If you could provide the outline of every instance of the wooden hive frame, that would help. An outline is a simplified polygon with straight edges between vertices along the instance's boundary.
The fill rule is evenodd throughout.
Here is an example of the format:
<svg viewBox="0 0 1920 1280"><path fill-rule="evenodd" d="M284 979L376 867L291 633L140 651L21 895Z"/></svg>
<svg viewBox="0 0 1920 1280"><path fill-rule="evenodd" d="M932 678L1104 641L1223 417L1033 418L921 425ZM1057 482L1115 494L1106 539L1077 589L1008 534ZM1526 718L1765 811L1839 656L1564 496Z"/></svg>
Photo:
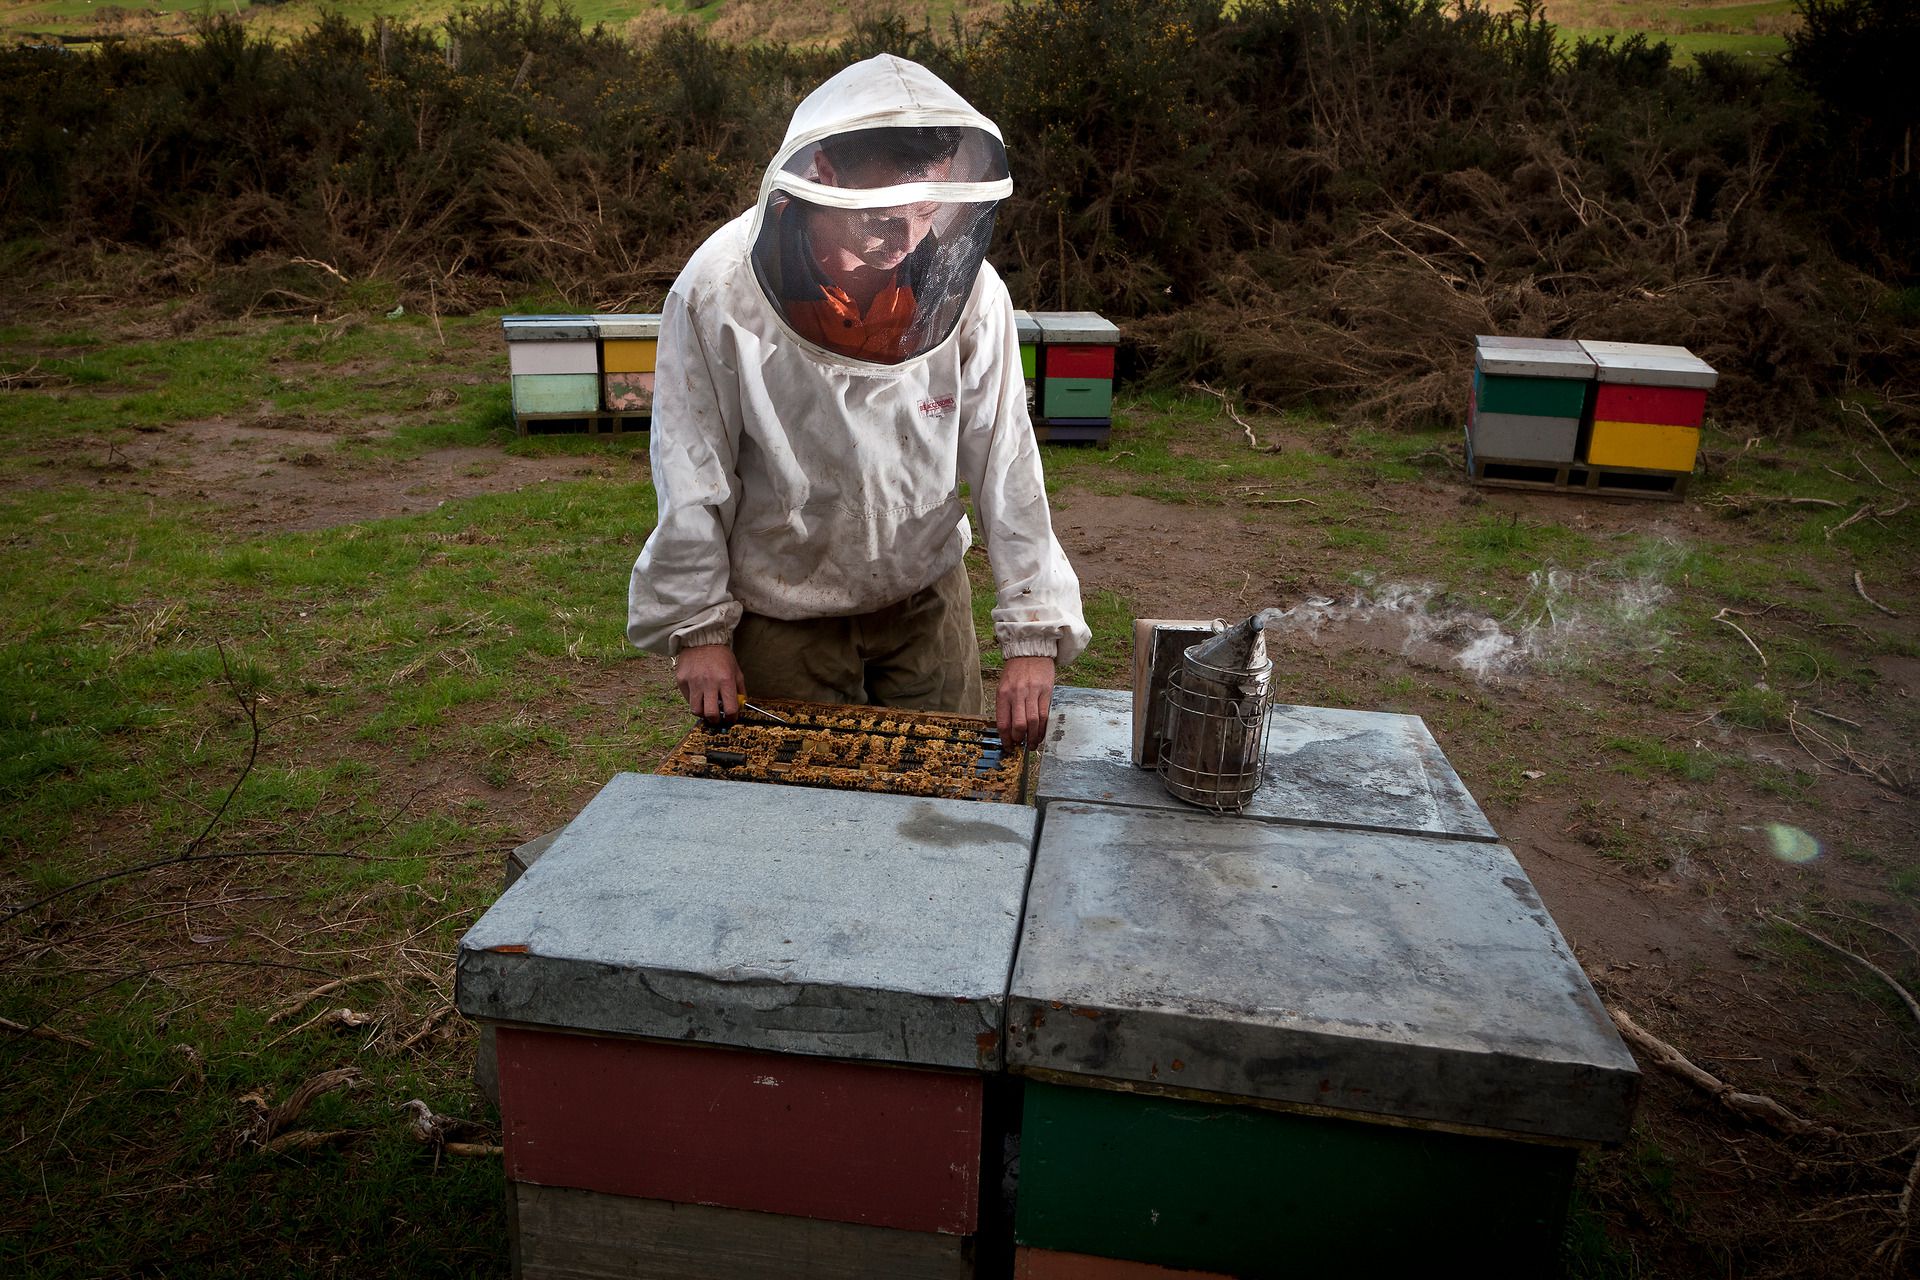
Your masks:
<svg viewBox="0 0 1920 1280"><path fill-rule="evenodd" d="M1028 751L1003 746L996 727L984 718L939 712L763 699L730 724L697 724L658 767L656 773L944 798L1026 803L1028 781Z"/></svg>

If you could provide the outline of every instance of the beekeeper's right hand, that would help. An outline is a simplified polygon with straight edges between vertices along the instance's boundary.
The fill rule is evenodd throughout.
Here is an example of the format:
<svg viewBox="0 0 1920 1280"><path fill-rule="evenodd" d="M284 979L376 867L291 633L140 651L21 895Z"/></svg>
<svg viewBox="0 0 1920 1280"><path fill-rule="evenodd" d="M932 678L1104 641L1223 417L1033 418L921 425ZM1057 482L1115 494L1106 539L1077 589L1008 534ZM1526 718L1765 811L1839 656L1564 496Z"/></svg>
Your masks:
<svg viewBox="0 0 1920 1280"><path fill-rule="evenodd" d="M740 698L744 695L744 677L730 646L723 644L708 644L682 649L673 660L677 684L693 713L709 722L731 721L739 715Z"/></svg>

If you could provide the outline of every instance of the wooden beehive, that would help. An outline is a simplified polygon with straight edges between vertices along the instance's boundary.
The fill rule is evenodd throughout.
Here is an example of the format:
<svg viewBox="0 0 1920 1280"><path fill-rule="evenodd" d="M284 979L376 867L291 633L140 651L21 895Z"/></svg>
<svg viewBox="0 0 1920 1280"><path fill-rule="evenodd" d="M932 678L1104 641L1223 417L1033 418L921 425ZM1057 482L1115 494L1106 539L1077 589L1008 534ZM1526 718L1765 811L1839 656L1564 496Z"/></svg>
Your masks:
<svg viewBox="0 0 1920 1280"><path fill-rule="evenodd" d="M1026 794L1027 751L1003 746L995 726L984 719L948 713L764 699L729 725L697 725L657 769L658 774L774 783L893 794L1022 803Z"/></svg>

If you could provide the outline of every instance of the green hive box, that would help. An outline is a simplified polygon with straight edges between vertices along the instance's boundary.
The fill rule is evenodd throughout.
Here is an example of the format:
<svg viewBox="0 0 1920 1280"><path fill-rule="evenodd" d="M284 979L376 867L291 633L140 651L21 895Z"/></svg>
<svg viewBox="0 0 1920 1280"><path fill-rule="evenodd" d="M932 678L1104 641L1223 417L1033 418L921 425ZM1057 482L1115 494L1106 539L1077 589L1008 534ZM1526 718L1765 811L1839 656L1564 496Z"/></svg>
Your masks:
<svg viewBox="0 0 1920 1280"><path fill-rule="evenodd" d="M1030 385L1038 375L1038 352L1041 336L1039 324L1029 312L1017 309L1014 313L1016 334L1019 348L1023 376Z"/></svg>
<svg viewBox="0 0 1920 1280"><path fill-rule="evenodd" d="M1583 414L1590 382L1566 378L1519 377L1491 374L1476 369L1474 389L1479 412L1579 419Z"/></svg>
<svg viewBox="0 0 1920 1280"><path fill-rule="evenodd" d="M1015 1239L1028 1247L1244 1277L1393 1276L1425 1271L1506 1277L1552 1274L1578 1149L1626 1138L1640 1079L1632 1058L1512 852L1497 843L1055 799L1046 805L1007 1007L1007 1068L1027 1081ZM1346 770L1360 788L1411 789L1421 772L1392 752Z"/></svg>
<svg viewBox="0 0 1920 1280"><path fill-rule="evenodd" d="M594 373L579 374L547 374L513 375L512 380L513 405L515 414L593 414L600 408L600 378Z"/></svg>
<svg viewBox="0 0 1920 1280"><path fill-rule="evenodd" d="M1577 1156L1574 1148L1477 1137L1034 1082L1025 1091L1016 1235L1019 1244L1248 1277L1417 1274L1448 1260L1471 1260L1483 1275L1537 1275L1558 1246Z"/></svg>

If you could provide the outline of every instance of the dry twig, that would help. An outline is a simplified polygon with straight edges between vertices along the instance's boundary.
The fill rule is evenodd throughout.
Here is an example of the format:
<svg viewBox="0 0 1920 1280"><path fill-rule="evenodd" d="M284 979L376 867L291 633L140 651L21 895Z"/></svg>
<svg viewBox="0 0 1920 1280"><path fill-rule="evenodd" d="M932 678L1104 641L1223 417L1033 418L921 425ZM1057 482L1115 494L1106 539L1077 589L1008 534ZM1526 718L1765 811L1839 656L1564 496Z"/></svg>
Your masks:
<svg viewBox="0 0 1920 1280"><path fill-rule="evenodd" d="M1885 615L1897 618L1901 616L1898 612L1880 603L1868 594L1865 586L1862 571L1855 570L1852 580L1855 591L1864 601Z"/></svg>
<svg viewBox="0 0 1920 1280"><path fill-rule="evenodd" d="M94 1043L83 1038L42 1025L29 1026L0 1016L0 1028L15 1034L61 1043L90 1050L98 1048Z"/></svg>
<svg viewBox="0 0 1920 1280"><path fill-rule="evenodd" d="M355 1029L369 1025L377 1021L372 1015L362 1014L343 1006L338 1008L324 1010L267 1043L262 1049L271 1048L318 1023L325 1021L344 1028Z"/></svg>
<svg viewBox="0 0 1920 1280"><path fill-rule="evenodd" d="M1831 500L1807 497L1756 495L1735 496L1729 495L1706 504L1737 509L1750 504L1812 505L1836 508L1841 508L1843 504Z"/></svg>
<svg viewBox="0 0 1920 1280"><path fill-rule="evenodd" d="M450 1015L453 1011L452 1006L446 1006L429 1015L415 1031L398 1045L397 1049L401 1052L409 1051L432 1035Z"/></svg>
<svg viewBox="0 0 1920 1280"><path fill-rule="evenodd" d="M1775 913L1763 910L1759 913L1764 917L1786 926L1831 951L1866 969L1884 982L1901 1000L1920 1027L1920 1003L1898 980L1874 963L1817 932Z"/></svg>
<svg viewBox="0 0 1920 1280"><path fill-rule="evenodd" d="M335 979L322 984L288 1002L265 1020L270 1025L281 1022L299 1012L312 1002L336 991L365 982L382 980L382 975L375 971Z"/></svg>
<svg viewBox="0 0 1920 1280"><path fill-rule="evenodd" d="M1247 439L1249 447L1260 452L1279 452L1279 445L1264 446L1260 445L1251 426L1236 413L1229 395L1205 383L1194 382L1187 384L1192 388L1214 396L1221 400L1226 412L1233 422L1241 428Z"/></svg>
<svg viewBox="0 0 1920 1280"><path fill-rule="evenodd" d="M1692 1062L1674 1046L1644 1030L1620 1008L1607 1004L1607 1009L1625 1039L1648 1056L1654 1064L1676 1075L1716 1098L1729 1109L1748 1118L1757 1119L1783 1132L1797 1135L1840 1136L1832 1128L1804 1119L1767 1096L1740 1092Z"/></svg>
<svg viewBox="0 0 1920 1280"><path fill-rule="evenodd" d="M1717 622L1721 622L1735 630L1749 644L1761 661L1763 668L1768 667L1768 661L1764 653L1750 635L1736 623L1732 621L1727 615L1733 611L1727 608L1722 608L1712 619Z"/></svg>
<svg viewBox="0 0 1920 1280"><path fill-rule="evenodd" d="M1775 913L1762 910L1762 916L1791 929L1812 941L1874 974L1898 996L1916 1022L1920 1026L1920 1002L1897 980L1878 965L1817 932ZM1920 1155L1916 1155L1905 1178L1895 1209L1897 1230L1878 1246L1873 1256L1877 1259L1889 1256L1889 1269L1897 1267L1911 1229L1910 1212L1916 1188L1920 1188Z"/></svg>
<svg viewBox="0 0 1920 1280"><path fill-rule="evenodd" d="M335 267L323 261L304 257L294 257L289 260L291 265L299 265L311 267L321 270L333 276L343 284L350 283L349 279Z"/></svg>
<svg viewBox="0 0 1920 1280"><path fill-rule="evenodd" d="M1841 402L1841 408L1856 414L1864 420L1879 438L1897 462L1911 474L1920 475L1894 448L1880 427L1859 403L1851 402Z"/></svg>
<svg viewBox="0 0 1920 1280"><path fill-rule="evenodd" d="M1903 789L1888 763L1865 756L1844 740L1838 742L1796 718L1800 705L1796 702L1789 708L1788 719L1789 729L1797 744L1819 765L1839 768L1842 764L1896 792ZM1807 743L1809 737L1830 752L1833 758L1825 759Z"/></svg>
<svg viewBox="0 0 1920 1280"><path fill-rule="evenodd" d="M1835 534L1845 529L1870 514L1872 510L1872 503L1870 499L1862 502L1860 506L1850 515L1824 532L1824 538L1830 542Z"/></svg>
<svg viewBox="0 0 1920 1280"><path fill-rule="evenodd" d="M271 1107L260 1092L249 1093L240 1099L241 1105L250 1112L238 1136L238 1146L280 1151L312 1145L340 1137L343 1133L318 1134L301 1137L287 1130L318 1097L342 1087L352 1087L359 1079L358 1068L346 1066L319 1073L295 1088L284 1101Z"/></svg>
<svg viewBox="0 0 1920 1280"><path fill-rule="evenodd" d="M415 1140L433 1148L437 1158L442 1153L464 1156L498 1156L503 1154L503 1146L455 1140L453 1135L483 1133L485 1127L472 1122L435 1113L424 1101L416 1098L401 1104L399 1108L410 1113L409 1134Z"/></svg>

